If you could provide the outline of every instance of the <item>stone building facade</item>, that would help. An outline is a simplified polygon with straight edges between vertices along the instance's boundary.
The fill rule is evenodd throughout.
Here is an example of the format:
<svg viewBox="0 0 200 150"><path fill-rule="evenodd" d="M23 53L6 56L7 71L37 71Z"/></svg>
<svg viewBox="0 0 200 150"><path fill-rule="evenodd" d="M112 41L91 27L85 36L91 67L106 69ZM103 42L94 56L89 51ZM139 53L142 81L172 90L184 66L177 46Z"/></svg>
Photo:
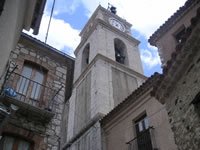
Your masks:
<svg viewBox="0 0 200 150"><path fill-rule="evenodd" d="M171 54L172 54L178 42L179 43L180 42L180 38L182 34L183 34L185 29L189 27L191 23L190 20L190 19L196 15L196 11L197 9L200 5L199 0L187 0L184 6L181 7L158 29L152 35L149 39L149 43L152 45L157 47L162 63L162 65L166 65L167 61L171 58Z"/></svg>
<svg viewBox="0 0 200 150"><path fill-rule="evenodd" d="M199 1L195 1L188 0L184 7L180 8L179 13L172 16L172 19L168 19L172 22L181 16L183 20L187 20L189 26L185 29L180 38L180 42L177 42L176 46L170 48L171 54L171 58L166 60L166 65L163 69L163 75L159 77L158 82L155 86L153 93L161 103L165 104L168 112L169 120L171 128L174 133L175 139L178 149L185 150L191 149L192 150L198 150L200 146L200 138L199 133L200 127L199 104L199 96L200 88L199 79L200 71L199 73L200 61L200 35L200 12ZM168 32L164 34L162 34L163 38L167 38L168 34L173 30L180 24L184 24L181 21L174 24ZM188 6L189 3L194 6L192 10ZM186 14L182 14L186 9L190 10ZM162 51L166 53L169 49L162 49ZM170 41L165 43L168 45L171 45ZM192 13L191 12L195 15L187 15ZM156 32L159 33L159 31ZM171 39L169 40L175 40Z"/></svg>
<svg viewBox="0 0 200 150"><path fill-rule="evenodd" d="M20 40L15 49L10 53L10 68L3 86L2 93L0 100L8 107L13 104L19 108L10 118L4 118L8 121L1 129L2 136L0 149L6 148L6 145L12 145L13 147L23 148L19 146L24 146L24 149L29 150L59 150L61 139L61 129L62 115L66 99L70 98L72 80L73 76L74 59L71 57L39 41L23 33L21 36ZM16 95L9 95L10 91L6 93L8 89L13 89Z"/></svg>

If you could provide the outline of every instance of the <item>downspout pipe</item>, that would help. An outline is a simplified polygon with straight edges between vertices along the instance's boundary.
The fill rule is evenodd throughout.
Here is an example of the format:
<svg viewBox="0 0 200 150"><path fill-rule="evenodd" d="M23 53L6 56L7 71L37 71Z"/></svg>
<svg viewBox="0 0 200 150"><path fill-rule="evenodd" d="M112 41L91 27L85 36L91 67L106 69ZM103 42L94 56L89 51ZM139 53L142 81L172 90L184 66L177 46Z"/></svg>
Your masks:
<svg viewBox="0 0 200 150"><path fill-rule="evenodd" d="M39 33L39 29L42 17L44 9L46 2L46 0L42 0L40 9L38 13L38 16L36 21L35 26L33 30L34 30L33 33L35 35L37 35ZM35 13L37 13L36 11Z"/></svg>

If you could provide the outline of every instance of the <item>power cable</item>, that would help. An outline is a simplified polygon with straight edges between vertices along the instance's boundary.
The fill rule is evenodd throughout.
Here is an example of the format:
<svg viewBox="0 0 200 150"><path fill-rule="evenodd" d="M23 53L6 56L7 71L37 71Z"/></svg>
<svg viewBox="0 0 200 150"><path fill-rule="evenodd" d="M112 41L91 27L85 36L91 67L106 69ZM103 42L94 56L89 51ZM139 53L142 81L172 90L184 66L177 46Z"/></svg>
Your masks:
<svg viewBox="0 0 200 150"><path fill-rule="evenodd" d="M50 26L52 17L53 15L54 8L55 4L55 0L53 0L53 3L51 11L50 18L48 26L46 35L45 40L45 44L46 44L48 36Z"/></svg>

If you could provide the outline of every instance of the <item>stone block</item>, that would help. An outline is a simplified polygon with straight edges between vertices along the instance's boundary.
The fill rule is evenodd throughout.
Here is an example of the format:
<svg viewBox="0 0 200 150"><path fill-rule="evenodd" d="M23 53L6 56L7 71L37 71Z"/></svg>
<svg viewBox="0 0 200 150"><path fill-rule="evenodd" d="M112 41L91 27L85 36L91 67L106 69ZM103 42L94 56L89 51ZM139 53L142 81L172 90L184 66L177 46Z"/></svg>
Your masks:
<svg viewBox="0 0 200 150"><path fill-rule="evenodd" d="M56 118L59 120L63 119L62 118L62 115L61 114L57 114Z"/></svg>
<svg viewBox="0 0 200 150"><path fill-rule="evenodd" d="M58 84L54 84L54 86L57 90L58 89L62 86Z"/></svg>
<svg viewBox="0 0 200 150"><path fill-rule="evenodd" d="M57 136L59 136L60 132L60 128L61 130L60 126L56 126L56 130L55 131Z"/></svg>
<svg viewBox="0 0 200 150"><path fill-rule="evenodd" d="M58 77L62 77L62 73L58 71L56 71L56 74Z"/></svg>
<svg viewBox="0 0 200 150"><path fill-rule="evenodd" d="M65 93L65 91L61 90L59 93L60 96L64 97Z"/></svg>
<svg viewBox="0 0 200 150"><path fill-rule="evenodd" d="M23 48L21 48L20 51L25 54L28 54L29 52L27 49Z"/></svg>
<svg viewBox="0 0 200 150"><path fill-rule="evenodd" d="M25 46L23 45L19 43L18 42L18 46L21 48Z"/></svg>
<svg viewBox="0 0 200 150"><path fill-rule="evenodd" d="M12 54L13 59L14 58L17 58L19 56L16 54Z"/></svg>
<svg viewBox="0 0 200 150"><path fill-rule="evenodd" d="M56 84L62 84L58 81L52 81Z"/></svg>
<svg viewBox="0 0 200 150"><path fill-rule="evenodd" d="M47 62L47 60L44 56L42 59L43 62Z"/></svg>
<svg viewBox="0 0 200 150"><path fill-rule="evenodd" d="M60 125L61 121L57 119L53 119L52 122L52 123L56 125Z"/></svg>
<svg viewBox="0 0 200 150"><path fill-rule="evenodd" d="M57 146L53 146L51 150L58 150L58 147Z"/></svg>
<svg viewBox="0 0 200 150"><path fill-rule="evenodd" d="M65 83L67 81L65 79L61 78L60 77L60 82ZM63 77L65 76L67 75L63 75Z"/></svg>
<svg viewBox="0 0 200 150"><path fill-rule="evenodd" d="M50 136L47 141L48 143L49 144L54 146L58 145L58 140L57 142L58 138L57 136Z"/></svg>
<svg viewBox="0 0 200 150"><path fill-rule="evenodd" d="M34 52L30 52L30 55L34 57L36 57L36 53Z"/></svg>
<svg viewBox="0 0 200 150"><path fill-rule="evenodd" d="M61 67L56 67L56 70L64 74L66 74L66 69Z"/></svg>
<svg viewBox="0 0 200 150"><path fill-rule="evenodd" d="M56 113L62 113L62 109L58 108L56 109Z"/></svg>
<svg viewBox="0 0 200 150"><path fill-rule="evenodd" d="M56 67L56 63L50 60L48 60L48 64L53 67Z"/></svg>
<svg viewBox="0 0 200 150"><path fill-rule="evenodd" d="M54 135L55 133L55 131L51 129L47 129L46 134L50 135Z"/></svg>
<svg viewBox="0 0 200 150"><path fill-rule="evenodd" d="M20 51L17 47L14 51L15 54L19 54L20 52Z"/></svg>
<svg viewBox="0 0 200 150"><path fill-rule="evenodd" d="M63 75L63 79L66 80L66 75Z"/></svg>

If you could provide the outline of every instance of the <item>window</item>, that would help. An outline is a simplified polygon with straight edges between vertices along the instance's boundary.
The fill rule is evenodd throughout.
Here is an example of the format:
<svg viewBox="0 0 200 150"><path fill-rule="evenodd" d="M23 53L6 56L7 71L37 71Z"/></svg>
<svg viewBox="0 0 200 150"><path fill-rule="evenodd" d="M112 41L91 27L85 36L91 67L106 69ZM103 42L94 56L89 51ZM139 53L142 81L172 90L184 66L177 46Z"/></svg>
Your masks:
<svg viewBox="0 0 200 150"><path fill-rule="evenodd" d="M82 72L84 70L89 63L89 58L90 48L90 44L88 43L85 47L82 54Z"/></svg>
<svg viewBox="0 0 200 150"><path fill-rule="evenodd" d="M136 121L135 120L135 125L137 137L137 142L138 150L153 150L151 139L151 135L150 134L148 120L146 115L143 115L143 116Z"/></svg>
<svg viewBox="0 0 200 150"><path fill-rule="evenodd" d="M44 85L45 78L47 71L43 68L38 65L27 62L25 62L20 76L16 86L17 98L18 99L26 103L28 103L34 106L39 106L40 100L40 98L43 92L44 88L43 83Z"/></svg>
<svg viewBox="0 0 200 150"><path fill-rule="evenodd" d="M199 104L200 102L200 92L198 93L197 93L194 99L193 98L192 104Z"/></svg>
<svg viewBox="0 0 200 150"><path fill-rule="evenodd" d="M180 27L174 34L175 39L177 43L181 43L185 32L185 26L184 25Z"/></svg>
<svg viewBox="0 0 200 150"><path fill-rule="evenodd" d="M136 130L137 134L140 134L149 128L148 121L146 115L144 116L137 121L136 124Z"/></svg>
<svg viewBox="0 0 200 150"><path fill-rule="evenodd" d="M9 136L6 135L5 137L4 135L0 142L0 149L3 150L32 150L33 146L33 144L27 141L17 137Z"/></svg>
<svg viewBox="0 0 200 150"><path fill-rule="evenodd" d="M125 44L120 40L118 39L114 39L114 43L115 53L115 60L120 63L123 64L127 65L128 64L127 60L128 61L127 57L127 53Z"/></svg>
<svg viewBox="0 0 200 150"><path fill-rule="evenodd" d="M191 104L193 104L195 109L195 111L199 116L200 114L200 92L198 92L195 97L192 101Z"/></svg>

